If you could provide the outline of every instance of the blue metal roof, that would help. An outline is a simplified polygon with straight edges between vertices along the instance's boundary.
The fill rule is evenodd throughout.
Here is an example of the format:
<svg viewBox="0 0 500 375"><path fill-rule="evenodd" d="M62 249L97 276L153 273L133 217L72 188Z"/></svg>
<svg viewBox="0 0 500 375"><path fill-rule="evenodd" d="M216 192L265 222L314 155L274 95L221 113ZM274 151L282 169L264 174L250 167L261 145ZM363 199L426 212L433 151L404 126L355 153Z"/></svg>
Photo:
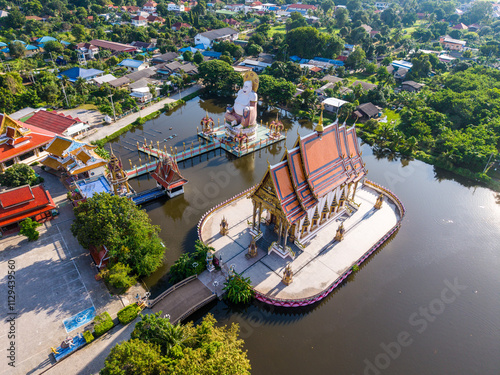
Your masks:
<svg viewBox="0 0 500 375"><path fill-rule="evenodd" d="M125 59L120 63L117 65L122 66L133 68L137 68L141 66L144 62L142 61L130 59Z"/></svg>
<svg viewBox="0 0 500 375"><path fill-rule="evenodd" d="M186 52L187 51L192 51L190 52L194 53L198 50L196 48L190 47L185 47L178 50L178 51L182 53Z"/></svg>
<svg viewBox="0 0 500 375"><path fill-rule="evenodd" d="M25 42L21 40L13 40L11 43L17 42L22 44L25 45L26 45L26 42Z"/></svg>
<svg viewBox="0 0 500 375"><path fill-rule="evenodd" d="M59 78L63 75L69 78L69 80L73 82L77 80L78 78L89 79L103 73L103 71L96 69L85 69L77 67L75 67L68 70L64 71L60 73Z"/></svg>
<svg viewBox="0 0 500 375"><path fill-rule="evenodd" d="M43 43L45 43L49 41L57 41L57 39L53 37L49 36L44 36L42 37L37 39L36 41L38 44Z"/></svg>
<svg viewBox="0 0 500 375"><path fill-rule="evenodd" d="M26 45L26 50L38 50L39 48L39 47L31 45Z"/></svg>
<svg viewBox="0 0 500 375"><path fill-rule="evenodd" d="M205 50L205 45L200 43L200 44L195 45L195 46L194 48L202 50Z"/></svg>
<svg viewBox="0 0 500 375"><path fill-rule="evenodd" d="M5 47L8 45L6 43L2 42L0 42L0 47Z"/></svg>
<svg viewBox="0 0 500 375"><path fill-rule="evenodd" d="M10 53L10 49L9 48L5 48L1 50L1 52L6 53Z"/></svg>
<svg viewBox="0 0 500 375"><path fill-rule="evenodd" d="M221 52L209 51L203 51L200 53L204 56L209 57L213 57L218 59L222 54Z"/></svg>
<svg viewBox="0 0 500 375"><path fill-rule="evenodd" d="M70 42L65 41L61 40L60 43L67 46L71 44Z"/></svg>

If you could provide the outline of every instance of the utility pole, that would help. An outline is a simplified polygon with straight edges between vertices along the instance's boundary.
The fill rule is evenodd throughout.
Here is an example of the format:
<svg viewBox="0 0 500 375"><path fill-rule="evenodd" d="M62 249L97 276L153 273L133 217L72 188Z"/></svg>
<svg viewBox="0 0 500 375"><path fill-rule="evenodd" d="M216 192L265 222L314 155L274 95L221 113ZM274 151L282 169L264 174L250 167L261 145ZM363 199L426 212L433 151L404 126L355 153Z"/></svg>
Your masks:
<svg viewBox="0 0 500 375"><path fill-rule="evenodd" d="M109 97L110 97L113 111L114 120L116 123L116 115L113 101L112 96L113 98L113 94L110 94Z"/></svg>
<svg viewBox="0 0 500 375"><path fill-rule="evenodd" d="M64 94L66 103L68 108L70 107L67 96L65 90L64 84L62 79L61 78L61 83L63 94Z"/></svg>

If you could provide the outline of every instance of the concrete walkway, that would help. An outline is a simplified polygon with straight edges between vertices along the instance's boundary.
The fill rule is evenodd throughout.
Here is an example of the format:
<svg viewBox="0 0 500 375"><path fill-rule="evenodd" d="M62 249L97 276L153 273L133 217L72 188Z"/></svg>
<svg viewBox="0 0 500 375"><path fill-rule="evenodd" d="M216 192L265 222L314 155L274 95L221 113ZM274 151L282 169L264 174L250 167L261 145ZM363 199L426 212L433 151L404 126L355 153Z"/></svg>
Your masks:
<svg viewBox="0 0 500 375"><path fill-rule="evenodd" d="M83 138L84 141L89 142L102 139L111 134L130 124L136 120L140 117L144 117L150 114L163 108L165 104L170 103L177 101L180 97L178 93L172 97L168 97L146 108L122 118L108 126L104 126L98 129L98 130L87 137ZM193 93L201 89L202 85L196 84L195 85L181 92L181 97L184 97Z"/></svg>
<svg viewBox="0 0 500 375"><path fill-rule="evenodd" d="M373 208L377 197L376 192L369 187L358 188L355 201L361 204L355 214L343 221L346 231L343 242L337 242L333 240L340 221L333 220L319 231L304 250L300 250L296 245L289 244L297 255L293 261L289 258L283 259L273 252L268 255L268 249L272 241L276 241L276 236L268 225L261 224L261 228L264 232L263 238L257 241L258 256L250 259L245 258L251 239L248 223L252 221L252 201L244 197L215 212L207 221L202 230L202 241L215 248L217 258L222 257L224 263L234 267L235 271L251 279L252 285L256 291L271 298L290 300L309 298L324 291L387 233L397 222L399 218L398 209L386 199L381 209L377 210ZM293 283L287 286L281 282L285 266L290 260L293 273ZM230 226L229 235L223 237L219 233L219 226L222 217L226 218Z"/></svg>

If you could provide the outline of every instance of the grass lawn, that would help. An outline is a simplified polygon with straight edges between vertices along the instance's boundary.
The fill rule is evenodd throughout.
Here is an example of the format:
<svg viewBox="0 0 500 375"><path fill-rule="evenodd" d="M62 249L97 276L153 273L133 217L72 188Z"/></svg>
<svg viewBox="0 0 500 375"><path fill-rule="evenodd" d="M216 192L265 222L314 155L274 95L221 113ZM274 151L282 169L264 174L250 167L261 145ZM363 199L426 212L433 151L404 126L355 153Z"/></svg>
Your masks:
<svg viewBox="0 0 500 375"><path fill-rule="evenodd" d="M92 104L85 104L78 106L75 110L96 110L99 108L96 105Z"/></svg>
<svg viewBox="0 0 500 375"><path fill-rule="evenodd" d="M286 33L286 26L283 22L283 24L279 24L276 26L271 27L270 31L269 32L270 37L271 37L276 33Z"/></svg>
<svg viewBox="0 0 500 375"><path fill-rule="evenodd" d="M387 117L387 121L390 125L391 124L393 120L395 125L399 124L400 120L400 116L399 113L393 110L389 109L385 109L384 108L382 117L388 116Z"/></svg>
<svg viewBox="0 0 500 375"><path fill-rule="evenodd" d="M375 74L370 76L366 75L362 73L356 73L346 77L349 81L351 84L356 81L362 81L373 84L377 85L378 83L377 79ZM372 81L371 77L372 79L373 77L373 83Z"/></svg>

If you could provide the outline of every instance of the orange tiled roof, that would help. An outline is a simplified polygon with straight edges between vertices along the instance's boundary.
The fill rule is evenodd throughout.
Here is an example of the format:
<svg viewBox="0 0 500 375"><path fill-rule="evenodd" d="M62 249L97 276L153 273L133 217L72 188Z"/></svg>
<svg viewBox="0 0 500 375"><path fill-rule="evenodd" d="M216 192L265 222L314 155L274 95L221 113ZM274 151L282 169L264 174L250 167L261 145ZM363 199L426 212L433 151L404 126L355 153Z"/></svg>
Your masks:
<svg viewBox="0 0 500 375"><path fill-rule="evenodd" d="M355 128L348 129L344 126L339 127L337 123L325 127L321 138L314 132L297 140L297 147L287 152L282 162L270 167L261 184L267 184L270 177L277 196L280 202L281 208L290 224L295 223L305 215L306 211L318 204L318 199L333 191L342 184L360 180L366 173L360 154Z"/></svg>
<svg viewBox="0 0 500 375"><path fill-rule="evenodd" d="M177 163L170 156L160 162L155 170L151 175L156 181L164 187L169 190L178 187L182 186L188 182L180 173Z"/></svg>

